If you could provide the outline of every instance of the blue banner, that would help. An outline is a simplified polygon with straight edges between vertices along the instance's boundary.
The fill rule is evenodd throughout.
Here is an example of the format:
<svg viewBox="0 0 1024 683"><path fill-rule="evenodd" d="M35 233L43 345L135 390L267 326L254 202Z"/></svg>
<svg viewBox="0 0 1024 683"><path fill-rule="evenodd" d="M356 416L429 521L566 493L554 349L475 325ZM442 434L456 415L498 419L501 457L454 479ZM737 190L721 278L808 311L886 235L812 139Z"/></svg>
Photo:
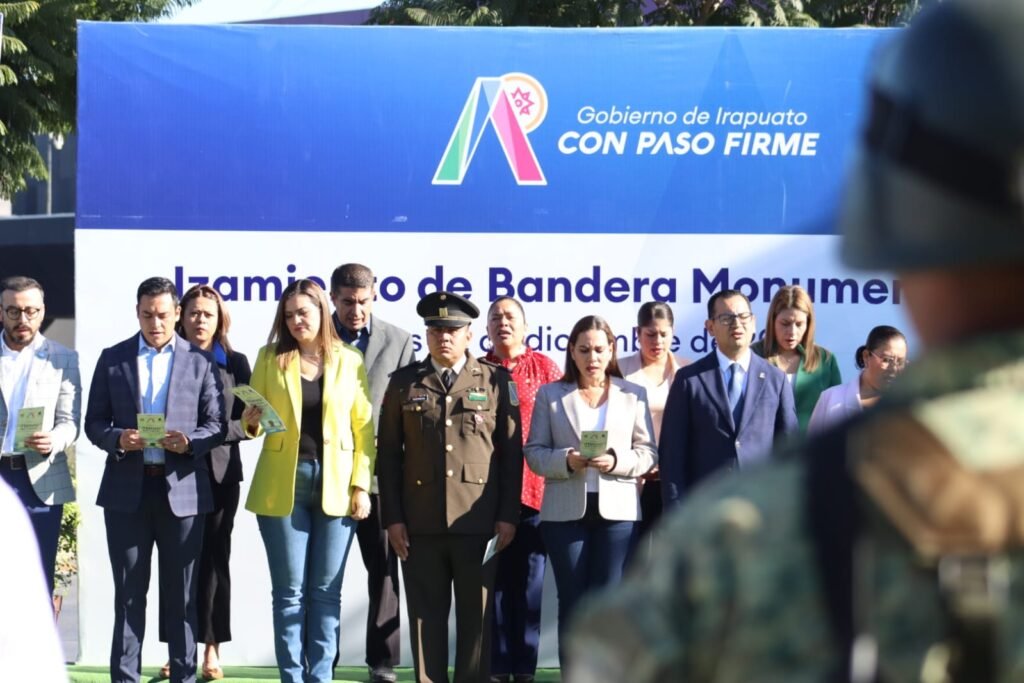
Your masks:
<svg viewBox="0 0 1024 683"><path fill-rule="evenodd" d="M885 30L762 29L423 29L403 27L189 26L82 23L80 31L78 227L116 229L449 232L830 234L838 189L863 102L863 76L868 59Z"/></svg>

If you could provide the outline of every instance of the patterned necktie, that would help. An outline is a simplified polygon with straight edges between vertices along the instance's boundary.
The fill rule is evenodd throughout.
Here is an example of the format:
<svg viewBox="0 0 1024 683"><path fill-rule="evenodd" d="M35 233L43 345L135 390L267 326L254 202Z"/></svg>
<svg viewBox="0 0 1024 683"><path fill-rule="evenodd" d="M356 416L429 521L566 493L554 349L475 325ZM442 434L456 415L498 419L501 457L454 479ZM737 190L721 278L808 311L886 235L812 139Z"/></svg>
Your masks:
<svg viewBox="0 0 1024 683"><path fill-rule="evenodd" d="M451 388L454 382L454 372L450 369L445 369L442 373L441 380L446 392L450 391Z"/></svg>
<svg viewBox="0 0 1024 683"><path fill-rule="evenodd" d="M730 407L734 420L734 426L738 427L741 413L742 377L742 367L737 363L732 363L729 368L729 375L728 398Z"/></svg>

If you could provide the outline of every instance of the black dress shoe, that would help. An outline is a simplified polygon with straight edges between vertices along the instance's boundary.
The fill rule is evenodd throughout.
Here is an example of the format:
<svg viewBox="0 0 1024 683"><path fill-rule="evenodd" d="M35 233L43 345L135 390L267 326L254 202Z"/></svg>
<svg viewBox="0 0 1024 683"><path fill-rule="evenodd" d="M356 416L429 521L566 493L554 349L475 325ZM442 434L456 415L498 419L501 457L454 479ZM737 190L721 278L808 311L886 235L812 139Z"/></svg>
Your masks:
<svg viewBox="0 0 1024 683"><path fill-rule="evenodd" d="M530 674L515 674L512 679L514 683L534 683L535 679L535 676Z"/></svg>
<svg viewBox="0 0 1024 683"><path fill-rule="evenodd" d="M489 683L509 683L510 678L510 674L492 674L489 678Z"/></svg>
<svg viewBox="0 0 1024 683"><path fill-rule="evenodd" d="M370 670L370 683L395 683L397 680L397 676L392 670L384 669Z"/></svg>

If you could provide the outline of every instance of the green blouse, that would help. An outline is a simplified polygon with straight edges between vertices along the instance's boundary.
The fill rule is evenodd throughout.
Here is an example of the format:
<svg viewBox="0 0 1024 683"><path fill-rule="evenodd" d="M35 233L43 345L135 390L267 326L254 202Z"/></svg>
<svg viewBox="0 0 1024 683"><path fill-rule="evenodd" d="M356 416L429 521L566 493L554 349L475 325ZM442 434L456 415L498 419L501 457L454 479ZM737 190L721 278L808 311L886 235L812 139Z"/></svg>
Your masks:
<svg viewBox="0 0 1024 683"><path fill-rule="evenodd" d="M804 367L804 347L800 344L797 348L801 359L796 376L793 381L795 404L800 430L806 432L809 420L820 395L825 389L841 384L842 380L835 355L822 347L818 346L819 356L819 365L813 372L807 372ZM764 340L759 340L751 346L752 351L760 356L765 358Z"/></svg>

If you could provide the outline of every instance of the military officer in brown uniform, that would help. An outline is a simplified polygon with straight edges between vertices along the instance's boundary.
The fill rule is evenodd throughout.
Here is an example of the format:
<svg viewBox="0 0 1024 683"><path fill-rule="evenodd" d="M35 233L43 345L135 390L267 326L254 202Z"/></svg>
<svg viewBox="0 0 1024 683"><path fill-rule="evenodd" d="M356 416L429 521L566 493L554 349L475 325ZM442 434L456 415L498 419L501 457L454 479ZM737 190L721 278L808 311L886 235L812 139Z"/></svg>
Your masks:
<svg viewBox="0 0 1024 683"><path fill-rule="evenodd" d="M422 298L416 312L425 319L429 357L394 371L383 402L378 435L378 468L382 522L387 526L390 543L402 562L417 681L447 681L448 649L448 620L453 585L455 597L457 641L454 681L485 683L489 676L490 629L496 561L482 562L489 540L496 536L499 551L512 540L518 520L523 457L519 407L512 376L502 367L475 359L467 352L472 335L470 324L479 314L478 308L464 297L441 291Z"/></svg>

